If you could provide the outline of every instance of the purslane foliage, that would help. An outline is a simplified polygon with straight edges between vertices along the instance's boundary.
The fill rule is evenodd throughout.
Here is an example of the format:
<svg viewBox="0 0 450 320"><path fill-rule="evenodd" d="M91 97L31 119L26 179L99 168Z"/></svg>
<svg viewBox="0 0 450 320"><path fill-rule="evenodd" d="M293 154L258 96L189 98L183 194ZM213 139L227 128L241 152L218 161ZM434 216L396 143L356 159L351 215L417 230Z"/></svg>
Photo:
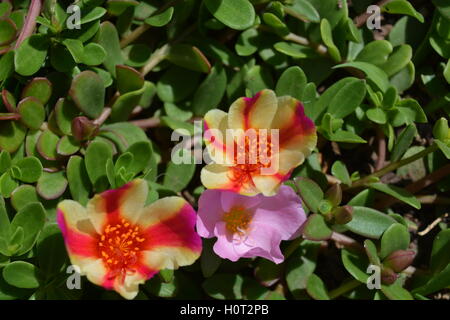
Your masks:
<svg viewBox="0 0 450 320"><path fill-rule="evenodd" d="M184 196L195 208L204 189L200 180L200 164L176 164L169 158L176 141L170 141L174 132L195 136L194 120L201 120L212 108L227 111L230 104L240 97L250 97L265 89L274 90L277 96L290 96L303 102L306 115L314 121L319 137L317 147L285 183L296 190L309 216L300 239L283 242L284 263L277 265L265 259L242 259L234 263L221 259L213 252L211 240L203 239L203 252L197 264L176 271L164 270L142 286L137 298L159 297L237 299L333 299L344 296L350 299L431 299L450 285L450 265L448 221L450 178L449 84L450 80L450 13L444 1L420 1L392 0L379 7L381 30L371 29L376 17L365 13L373 1L319 0L240 0L108 1L96 0L68 1L15 0L0 3L0 299L48 299L117 298L116 294L96 288L82 279L81 289L70 290L66 284L69 262L60 231L56 224L56 205L64 199L72 199L84 206L97 193L120 187L138 177L146 180L149 186L147 205L169 195ZM366 285L369 264L380 267L382 282L380 290L369 290ZM345 274L333 282L328 274ZM321 242L329 242L328 248L321 247Z"/></svg>

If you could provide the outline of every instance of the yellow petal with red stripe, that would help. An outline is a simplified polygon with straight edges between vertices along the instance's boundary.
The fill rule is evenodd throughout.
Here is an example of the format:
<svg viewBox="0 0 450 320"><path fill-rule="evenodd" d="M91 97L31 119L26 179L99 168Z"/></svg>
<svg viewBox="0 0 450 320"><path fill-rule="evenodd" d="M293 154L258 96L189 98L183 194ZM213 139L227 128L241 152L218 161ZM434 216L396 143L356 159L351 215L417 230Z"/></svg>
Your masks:
<svg viewBox="0 0 450 320"><path fill-rule="evenodd" d="M271 90L266 90L259 91L253 98L245 98L247 97L240 98L233 103L230 107L228 115L228 127L235 130L260 129L269 129L272 122L277 111L277 99L275 93Z"/></svg>
<svg viewBox="0 0 450 320"><path fill-rule="evenodd" d="M172 269L191 264L197 260L200 255L202 248L202 244L201 239L195 231L196 217L195 211L187 201L180 197L166 197L156 201L144 209L138 223L143 230L146 239L142 254L142 263L151 270Z"/></svg>
<svg viewBox="0 0 450 320"><path fill-rule="evenodd" d="M88 202L87 207L88 215L96 229L100 233L102 232L105 226L109 223L117 221L123 218L132 223L136 222L138 220L147 198L148 190L148 186L146 181L141 179L136 179L119 188L110 190L94 196L95 197Z"/></svg>
<svg viewBox="0 0 450 320"><path fill-rule="evenodd" d="M251 175L239 175L237 167L228 167L217 164L210 164L201 169L201 181L204 186L208 189L220 189L233 191L241 194L250 196L258 194L259 192L256 188L251 178Z"/></svg>
<svg viewBox="0 0 450 320"><path fill-rule="evenodd" d="M225 165L231 165L234 163L233 148L234 141L232 138L227 140L228 116L225 112L217 109L213 109L206 113L204 118L205 124L204 140L209 154L211 158L215 163Z"/></svg>

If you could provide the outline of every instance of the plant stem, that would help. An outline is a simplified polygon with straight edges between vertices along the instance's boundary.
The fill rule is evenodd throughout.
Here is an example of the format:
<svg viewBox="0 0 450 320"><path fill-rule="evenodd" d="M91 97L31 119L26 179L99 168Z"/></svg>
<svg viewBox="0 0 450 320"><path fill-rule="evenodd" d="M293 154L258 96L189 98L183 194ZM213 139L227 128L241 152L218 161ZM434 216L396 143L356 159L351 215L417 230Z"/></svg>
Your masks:
<svg viewBox="0 0 450 320"><path fill-rule="evenodd" d="M169 44L165 44L154 52L145 66L141 69L141 73L144 77L157 65L166 58L168 54L170 49L170 45Z"/></svg>
<svg viewBox="0 0 450 320"><path fill-rule="evenodd" d="M363 283L355 279L353 279L351 280L346 282L337 288L329 292L329 297L332 299L334 299L356 288Z"/></svg>
<svg viewBox="0 0 450 320"><path fill-rule="evenodd" d="M151 26L145 23L135 29L129 34L121 40L120 45L121 48L124 48L141 36L144 33L148 30L149 30Z"/></svg>
<svg viewBox="0 0 450 320"><path fill-rule="evenodd" d="M36 20L39 15L40 14L42 5L41 0L31 0L31 2L26 18L24 25L20 33L15 45L15 49L17 49L26 38L33 34L36 24Z"/></svg>
<svg viewBox="0 0 450 320"><path fill-rule="evenodd" d="M324 45L320 44L315 44L311 43L308 39L300 36L293 33L289 33L288 35L284 37L284 40L291 41L301 45L310 47L316 51L319 54L323 56L327 56L328 54L328 50Z"/></svg>
<svg viewBox="0 0 450 320"><path fill-rule="evenodd" d="M437 150L438 146L435 144L433 144L424 150L409 157L392 163L385 167L375 172L356 181L347 189L351 189L362 186L370 182L373 178L380 177L386 174L403 166L413 162L424 157L429 154Z"/></svg>

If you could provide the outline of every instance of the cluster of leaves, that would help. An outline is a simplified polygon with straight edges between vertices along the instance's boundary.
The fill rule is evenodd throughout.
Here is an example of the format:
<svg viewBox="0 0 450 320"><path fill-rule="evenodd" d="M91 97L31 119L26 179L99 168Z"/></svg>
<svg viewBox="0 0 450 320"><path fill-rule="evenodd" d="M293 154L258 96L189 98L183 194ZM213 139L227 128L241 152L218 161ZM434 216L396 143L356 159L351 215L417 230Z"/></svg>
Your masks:
<svg viewBox="0 0 450 320"><path fill-rule="evenodd" d="M299 192L309 216L301 238L284 244L285 263L277 265L263 259L243 259L233 264L214 255L211 241L205 239L203 253L197 264L174 272L165 270L144 285L138 298L291 299L332 299L343 296L352 299L427 299L450 286L450 233L444 217L450 188L450 134L447 119L450 112L450 8L445 0L421 1L392 0L382 2L383 30L371 30L365 26L366 10L373 1L321 0L186 0L182 1L82 0L75 2L79 9L79 28L72 27L77 13L71 9L72 1L15 0L0 2L0 299L71 299L118 296L83 282L81 290L69 290L66 285L68 261L60 231L55 222L55 206L61 199L73 199L83 204L96 193L121 186L136 177L147 179L150 189L148 204L165 195L183 195L194 204L203 190L195 162L178 165L170 160L172 131L195 134L193 122L215 107L226 110L237 97L252 95L268 87L280 95L290 95L303 102L306 114L315 121L319 136L318 147L287 183ZM383 283L380 291L366 288L369 264L381 267ZM422 238L416 232L438 217L439 225Z"/></svg>

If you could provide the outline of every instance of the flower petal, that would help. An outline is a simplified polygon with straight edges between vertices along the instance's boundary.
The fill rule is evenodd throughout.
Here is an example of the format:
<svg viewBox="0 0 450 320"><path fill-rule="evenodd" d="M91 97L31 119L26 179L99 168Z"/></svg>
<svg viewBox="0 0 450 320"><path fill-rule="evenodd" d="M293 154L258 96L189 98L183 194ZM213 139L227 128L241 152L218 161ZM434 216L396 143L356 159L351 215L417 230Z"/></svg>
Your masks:
<svg viewBox="0 0 450 320"><path fill-rule="evenodd" d="M291 239L292 235L296 233L306 220L306 215L302 206L300 198L298 196L292 188L284 185L285 186L281 186L276 197L264 197L260 205L253 215L252 223L263 225L275 229L280 236L282 240L287 240Z"/></svg>
<svg viewBox="0 0 450 320"><path fill-rule="evenodd" d="M158 200L144 209L138 223L144 231L146 239L143 251L143 263L151 269L156 270L167 268L178 268L178 266L190 265L200 256L202 245L199 235L195 232L196 214L194 210L183 198L177 197L169 197Z"/></svg>
<svg viewBox="0 0 450 320"><path fill-rule="evenodd" d="M121 187L116 189L108 190L100 194L96 195L88 202L87 207L88 215L97 231L101 234L106 224L116 221L121 218L125 218L129 222L133 223L137 221L146 201L148 192L148 186L146 181L141 179L136 179Z"/></svg>
<svg viewBox="0 0 450 320"><path fill-rule="evenodd" d="M315 147L317 142L316 128L312 120L305 115L303 105L297 100L291 97L286 96L278 98L278 111L273 120L271 127L273 129L279 129L280 146L280 150L288 150L300 152L306 157L308 156Z"/></svg>
<svg viewBox="0 0 450 320"><path fill-rule="evenodd" d="M209 154L211 158L215 163L225 165L230 165L234 163L234 158L233 154L234 150L234 145L228 145L228 151L227 148L227 139L226 132L228 125L228 115L224 111L216 109L208 111L204 117L205 125L204 139ZM231 138L228 142L234 144L234 142Z"/></svg>
<svg viewBox="0 0 450 320"><path fill-rule="evenodd" d="M88 258L95 259L98 257L96 233L86 213L86 209L76 202L71 200L65 200L58 204L57 211L57 222L62 232L67 250L72 263L72 264L81 266L82 262L78 261L83 258Z"/></svg>
<svg viewBox="0 0 450 320"><path fill-rule="evenodd" d="M228 127L232 129L237 129L246 130L251 128L254 129L269 129L272 122L277 111L277 99L275 93L271 90L266 89L259 92L252 98L241 98L235 101L230 107L228 115Z"/></svg>
<svg viewBox="0 0 450 320"><path fill-rule="evenodd" d="M228 190L236 192L245 195L249 195L249 196L258 194L259 192L255 187L252 180L250 176L244 179L237 177L234 167L228 167L217 164L210 164L201 169L201 181L204 186L208 189L217 189Z"/></svg>
<svg viewBox="0 0 450 320"><path fill-rule="evenodd" d="M224 211L221 206L216 205L221 202L222 194L223 191L215 190L205 190L200 197L198 203L198 213L196 225L197 232L201 237L206 238L210 238L214 236L214 228L216 223L221 220Z"/></svg>

